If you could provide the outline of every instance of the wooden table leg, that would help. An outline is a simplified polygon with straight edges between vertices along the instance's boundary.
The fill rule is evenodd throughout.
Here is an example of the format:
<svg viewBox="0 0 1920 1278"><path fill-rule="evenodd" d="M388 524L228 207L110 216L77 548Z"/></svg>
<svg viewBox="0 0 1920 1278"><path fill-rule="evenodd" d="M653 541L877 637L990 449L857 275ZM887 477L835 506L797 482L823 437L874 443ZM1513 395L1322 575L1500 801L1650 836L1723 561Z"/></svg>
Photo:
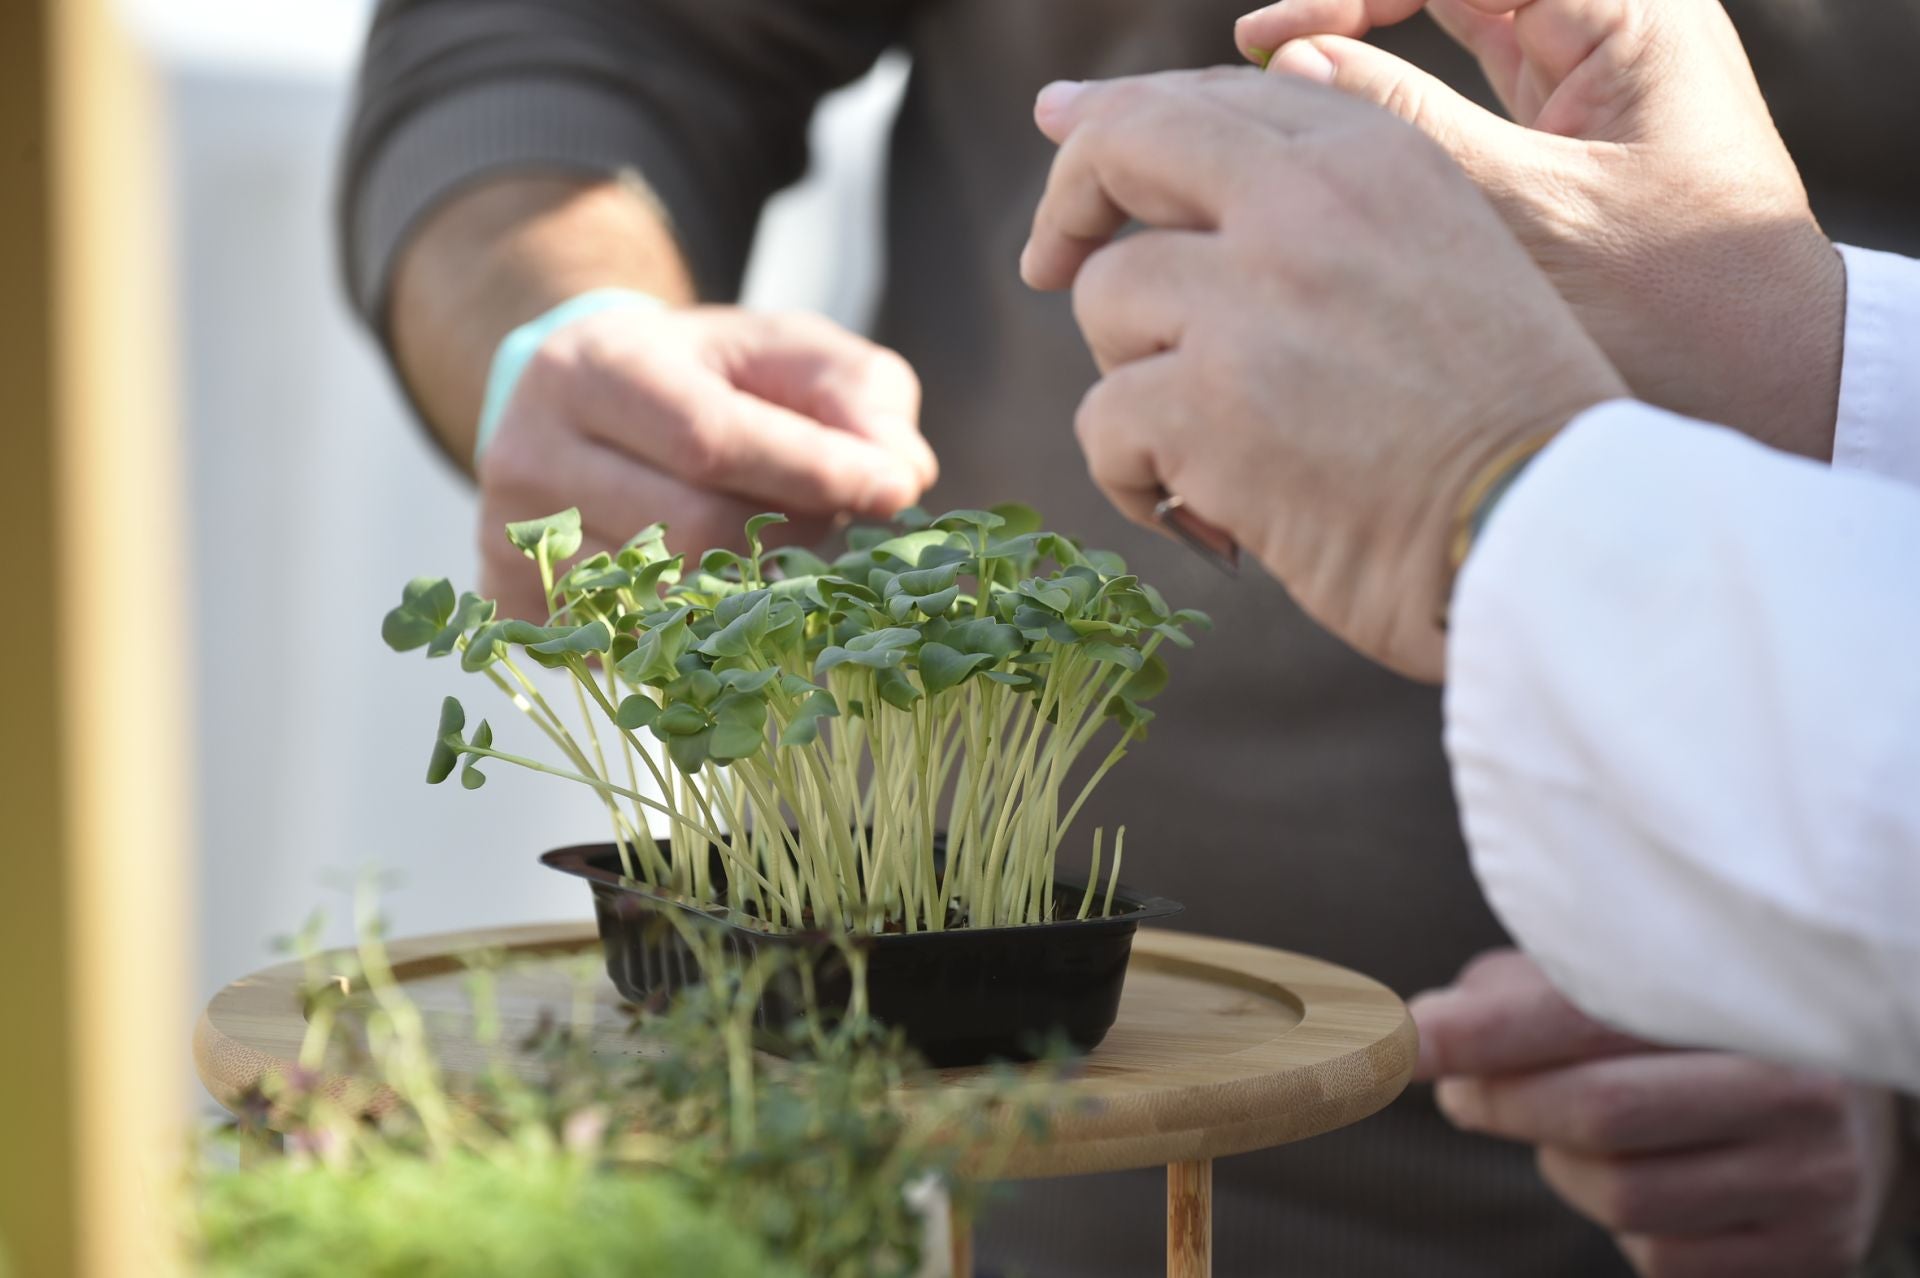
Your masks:
<svg viewBox="0 0 1920 1278"><path fill-rule="evenodd" d="M950 1278L973 1278L973 1230L968 1214L958 1210L950 1210L949 1216L950 1246Z"/></svg>
<svg viewBox="0 0 1920 1278"><path fill-rule="evenodd" d="M1168 1164L1167 1278L1211 1278L1212 1240L1212 1160Z"/></svg>

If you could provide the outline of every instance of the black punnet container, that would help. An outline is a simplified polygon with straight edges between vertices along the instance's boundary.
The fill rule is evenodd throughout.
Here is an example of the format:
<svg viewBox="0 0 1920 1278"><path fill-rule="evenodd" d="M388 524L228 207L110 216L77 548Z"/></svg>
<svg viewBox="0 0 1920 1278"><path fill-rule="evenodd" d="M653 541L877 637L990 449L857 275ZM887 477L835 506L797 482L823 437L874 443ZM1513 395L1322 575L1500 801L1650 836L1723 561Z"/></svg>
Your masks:
<svg viewBox="0 0 1920 1278"><path fill-rule="evenodd" d="M1026 1060L1059 1035L1083 1053L1097 1047L1115 1021L1135 933L1141 923L1177 914L1180 904L1119 887L1113 893L1113 916L1002 927L906 933L859 934L848 939L866 955L869 1006L876 1021L902 1031L908 1043L936 1067L972 1065L995 1059ZM623 997L637 1004L651 1004L699 980L699 964L670 916L720 931L726 949L747 959L772 947L812 954L818 1005L829 1013L845 1010L852 990L847 966L831 940L819 933L781 931L627 879L613 843L571 846L544 854L543 864L589 881L609 976ZM775 984L761 1004L762 1022L785 1023L795 1013L790 1001ZM1058 879L1055 900L1078 902L1086 883ZM715 884L724 885L724 864L716 854L713 866Z"/></svg>

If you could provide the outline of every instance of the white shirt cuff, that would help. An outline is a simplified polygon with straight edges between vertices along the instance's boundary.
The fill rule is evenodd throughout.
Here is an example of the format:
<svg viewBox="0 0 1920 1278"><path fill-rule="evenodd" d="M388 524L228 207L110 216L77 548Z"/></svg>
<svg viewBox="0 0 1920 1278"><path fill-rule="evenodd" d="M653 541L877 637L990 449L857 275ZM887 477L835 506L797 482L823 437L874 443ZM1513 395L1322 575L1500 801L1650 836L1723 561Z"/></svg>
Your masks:
<svg viewBox="0 0 1920 1278"><path fill-rule="evenodd" d="M1869 472L1920 486L1920 260L1844 245L1839 248L1846 265L1848 290L1845 348L1833 463L1838 468Z"/></svg>
<svg viewBox="0 0 1920 1278"><path fill-rule="evenodd" d="M1589 1014L1646 1038L1753 1052L1911 1087L1920 1086L1920 860L1920 786L1920 665L1911 656L1920 618L1911 547L1920 546L1920 493L1883 477L1843 474L1641 404L1619 401L1584 413L1539 456L1493 511L1455 587L1448 644L1447 745L1474 868L1495 912L1559 987Z"/></svg>

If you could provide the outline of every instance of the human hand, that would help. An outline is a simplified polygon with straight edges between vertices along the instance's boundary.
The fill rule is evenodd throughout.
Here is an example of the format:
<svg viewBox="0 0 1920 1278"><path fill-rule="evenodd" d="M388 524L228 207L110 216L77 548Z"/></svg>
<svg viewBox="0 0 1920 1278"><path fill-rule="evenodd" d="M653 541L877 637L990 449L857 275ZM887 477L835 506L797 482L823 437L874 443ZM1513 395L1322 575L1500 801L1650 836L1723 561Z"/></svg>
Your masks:
<svg viewBox="0 0 1920 1278"><path fill-rule="evenodd" d="M795 519L781 530L792 539L814 539L841 514L887 519L916 501L938 474L934 454L918 432L919 383L904 359L817 316L762 314L723 306L659 312L608 311L556 330L529 363L478 466L483 588L509 616L546 617L540 581L523 555L498 532L505 523L578 505L586 534L582 554L614 549L648 523L666 522L672 547L692 551L739 542L745 519L762 510L779 510Z"/></svg>
<svg viewBox="0 0 1920 1278"><path fill-rule="evenodd" d="M1123 512L1146 526L1163 488L1257 556L1314 618L1368 655L1414 677L1440 678L1445 649L1435 621L1448 588L1445 546L1461 494L1477 471L1517 441L1564 424L1584 408L1626 394L1623 382L1477 190L1427 138L1389 115L1316 87L1231 69L1048 88L1035 108L1042 131L1061 144L1021 267L1035 288L1072 288L1076 315L1105 377L1083 400L1075 424L1095 481ZM1155 228L1112 242L1129 218Z"/></svg>
<svg viewBox="0 0 1920 1278"><path fill-rule="evenodd" d="M1542 1177L1571 1206L1609 1231L1644 1278L1840 1278L1854 1271L1870 1250L1896 1169L1895 1111L1888 1093L1734 1055L1659 1049L1600 1026L1562 999L1529 957L1499 949L1470 962L1452 987L1418 996L1409 1005L1422 1038L1417 1077L1437 1081L1436 1102L1458 1128L1535 1145Z"/></svg>
<svg viewBox="0 0 1920 1278"><path fill-rule="evenodd" d="M1845 267L1813 217L1798 171L1778 135L1735 30L1718 0L1283 0L1242 18L1235 31L1242 50L1278 71L1325 82L1396 113L1429 133L1478 182L1640 397L1682 413L1735 426L1765 442L1823 460L1831 458L1844 337ZM1353 37L1412 16L1424 8L1476 57L1517 124L1487 112L1423 71Z"/></svg>

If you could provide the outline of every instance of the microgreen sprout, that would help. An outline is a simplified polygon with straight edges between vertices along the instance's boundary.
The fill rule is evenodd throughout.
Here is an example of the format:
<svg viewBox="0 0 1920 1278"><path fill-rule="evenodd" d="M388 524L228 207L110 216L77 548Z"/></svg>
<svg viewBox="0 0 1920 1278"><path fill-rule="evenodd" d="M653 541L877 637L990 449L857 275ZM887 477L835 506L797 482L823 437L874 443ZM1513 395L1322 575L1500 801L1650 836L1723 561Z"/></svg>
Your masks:
<svg viewBox="0 0 1920 1278"><path fill-rule="evenodd" d="M1090 795L1152 720L1144 703L1166 684L1163 645L1189 646L1205 615L1172 608L1117 557L1045 529L1031 508L1008 505L931 517L910 510L894 529L852 528L846 551L830 562L800 548L765 549L761 534L785 517L760 514L746 524L746 553L714 549L692 564L667 550L664 527L651 526L621 548L559 568L582 544L577 510L508 526L508 535L538 569L550 613L543 624L497 618L493 604L431 578L410 582L382 629L391 647L459 658L463 669L484 676L548 737L562 761L547 763L498 749L487 720L468 732L465 709L451 696L444 703L427 777L437 784L458 770L468 789L484 784L483 762L499 760L590 786L608 812L629 878L741 911L780 927L868 931L1000 926L1088 916L1095 898L1054 902L1055 867L1063 842ZM525 663L567 671L581 724L576 728L544 697ZM1117 831L1101 914L1110 912L1122 845Z"/></svg>

